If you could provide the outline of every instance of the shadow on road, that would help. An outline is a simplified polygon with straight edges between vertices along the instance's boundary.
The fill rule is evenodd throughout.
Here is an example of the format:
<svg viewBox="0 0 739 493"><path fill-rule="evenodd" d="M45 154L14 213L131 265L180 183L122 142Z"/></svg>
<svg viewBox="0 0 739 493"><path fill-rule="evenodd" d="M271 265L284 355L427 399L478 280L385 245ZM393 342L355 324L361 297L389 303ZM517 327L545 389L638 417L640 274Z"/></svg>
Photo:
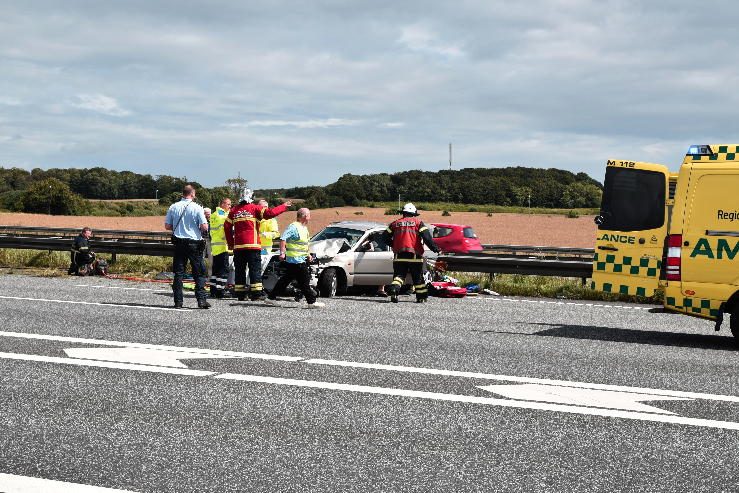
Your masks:
<svg viewBox="0 0 739 493"><path fill-rule="evenodd" d="M569 325L540 323L530 324L535 325L552 327L530 334L536 336L556 337L632 343L639 344L684 347L715 350L736 351L737 347L733 337L715 335L637 330L618 328L580 325Z"/></svg>

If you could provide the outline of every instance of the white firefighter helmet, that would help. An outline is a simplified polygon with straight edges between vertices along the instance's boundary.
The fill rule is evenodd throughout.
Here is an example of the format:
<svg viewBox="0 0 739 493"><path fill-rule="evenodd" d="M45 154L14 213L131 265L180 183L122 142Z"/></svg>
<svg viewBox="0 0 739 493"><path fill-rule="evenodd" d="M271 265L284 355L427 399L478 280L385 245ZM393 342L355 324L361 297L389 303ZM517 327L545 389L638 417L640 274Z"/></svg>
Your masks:
<svg viewBox="0 0 739 493"><path fill-rule="evenodd" d="M402 209L402 213L405 213L413 215L418 215L416 207L411 203L406 203L403 207Z"/></svg>
<svg viewBox="0 0 739 493"><path fill-rule="evenodd" d="M240 198L240 202L242 202L251 203L253 198L253 192L252 190L248 188L244 188L241 193Z"/></svg>

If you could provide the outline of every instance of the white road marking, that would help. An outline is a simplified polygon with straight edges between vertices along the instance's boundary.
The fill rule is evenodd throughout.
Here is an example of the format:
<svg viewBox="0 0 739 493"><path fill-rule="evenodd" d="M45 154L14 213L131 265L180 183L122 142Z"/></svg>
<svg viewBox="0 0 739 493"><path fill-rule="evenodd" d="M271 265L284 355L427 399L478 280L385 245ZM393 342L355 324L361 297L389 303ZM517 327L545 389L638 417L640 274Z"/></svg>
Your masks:
<svg viewBox="0 0 739 493"><path fill-rule="evenodd" d="M146 309L149 310L174 310L174 308L166 307L119 304L114 303L92 302L83 301L61 300L55 299L35 298L25 297L3 296L0 295L0 299L21 300L41 302L48 302L66 304L79 304L83 305L106 306L121 308Z"/></svg>
<svg viewBox="0 0 739 493"><path fill-rule="evenodd" d="M39 355L16 353L0 352L0 358L15 360L29 361L80 366L86 366L117 369L151 372L193 376L205 376L214 375L215 372L157 366L116 362L112 362L71 358L56 357Z"/></svg>
<svg viewBox="0 0 739 493"><path fill-rule="evenodd" d="M640 405L638 401L703 399L738 403L739 397L732 396L632 387L447 370L319 359L303 359L298 357L168 346L0 331L0 336L92 344L100 346L116 346L118 351L106 352L96 348L69 348L70 354L115 360L68 358L1 352L0 358L72 365L110 368L236 380L272 384L430 399L515 408L542 410L680 424L696 426L739 430L739 423L682 417L653 407ZM192 358L238 357L263 359L331 366L336 366L514 382L534 385L503 386L495 385L478 387L513 398L503 399L347 384L279 378L264 376L191 370L176 360ZM605 392L586 392L582 388ZM125 351L131 348L147 351ZM139 362L153 362L157 364L143 364Z"/></svg>
<svg viewBox="0 0 739 493"><path fill-rule="evenodd" d="M675 397L638 393L623 392L534 384L523 384L515 385L506 384L498 385L477 386L479 388L511 399L565 404L642 412L665 414L676 414L655 407L644 404L640 401L677 400L693 400L682 397Z"/></svg>
<svg viewBox="0 0 739 493"><path fill-rule="evenodd" d="M166 290L161 289L129 287L115 286L99 285L79 284L74 285L74 287L86 287L96 289L113 289L122 290L145 291L158 293L161 292L165 292L170 293L172 289Z"/></svg>
<svg viewBox="0 0 739 493"><path fill-rule="evenodd" d="M240 358L244 356L227 355L217 352L199 352L177 351L148 348L131 347L113 348L107 347L105 348L72 348L63 350L69 357L93 360L99 360L171 367L180 368L187 368L187 365L183 364L179 359Z"/></svg>
<svg viewBox="0 0 739 493"><path fill-rule="evenodd" d="M162 351L169 351L193 354L205 354L212 358L217 358L221 357L228 358L232 357L260 359L284 361L297 361L304 358L298 357L244 352L215 350L175 346L159 345L118 341L61 336L0 331L0 337L9 337L66 342L87 344L101 346L111 346L133 348L152 349Z"/></svg>
<svg viewBox="0 0 739 493"><path fill-rule="evenodd" d="M722 395L646 388L580 382L563 380L553 380L538 378L503 375L451 370L367 363L320 359L305 359L304 363L369 369L415 373L478 379L494 380L549 385L628 392L693 399L701 399L739 403L739 396Z"/></svg>
<svg viewBox="0 0 739 493"><path fill-rule="evenodd" d="M391 388L387 388L292 379L227 373L217 375L213 378L268 384L292 386L363 393L427 399L514 408L562 412L576 414L629 419L733 430L739 430L739 423L690 418L673 415L666 415L568 405L524 401L430 392Z"/></svg>
<svg viewBox="0 0 739 493"><path fill-rule="evenodd" d="M483 298L489 301L504 302L547 304L564 305L609 308L633 310L651 310L659 306L651 307L619 305L605 304L590 303L568 302L561 301L539 300L521 299L513 298L502 298L490 297L488 298Z"/></svg>
<svg viewBox="0 0 739 493"><path fill-rule="evenodd" d="M115 489L53 480L0 473L0 492L3 493L135 493L129 490Z"/></svg>

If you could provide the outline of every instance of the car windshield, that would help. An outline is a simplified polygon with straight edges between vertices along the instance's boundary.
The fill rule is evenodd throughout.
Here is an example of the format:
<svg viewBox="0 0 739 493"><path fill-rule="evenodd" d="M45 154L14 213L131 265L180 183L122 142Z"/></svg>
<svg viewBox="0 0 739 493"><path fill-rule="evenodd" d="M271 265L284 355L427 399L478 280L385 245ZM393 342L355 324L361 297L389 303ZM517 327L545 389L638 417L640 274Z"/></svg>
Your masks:
<svg viewBox="0 0 739 493"><path fill-rule="evenodd" d="M331 239L343 239L352 247L366 233L363 231L349 228L332 226L328 226L321 231L312 238L311 241L319 241Z"/></svg>

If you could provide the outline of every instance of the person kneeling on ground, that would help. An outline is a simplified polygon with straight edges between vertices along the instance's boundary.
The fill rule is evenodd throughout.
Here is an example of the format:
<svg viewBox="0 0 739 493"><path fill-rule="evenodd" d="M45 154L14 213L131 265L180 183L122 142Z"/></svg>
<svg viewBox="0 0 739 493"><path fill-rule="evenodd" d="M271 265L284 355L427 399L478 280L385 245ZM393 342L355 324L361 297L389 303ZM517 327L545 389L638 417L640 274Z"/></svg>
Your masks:
<svg viewBox="0 0 739 493"><path fill-rule="evenodd" d="M283 291L293 280L297 280L299 288L307 302L307 308L324 307L324 303L316 301L316 297L310 286L311 275L308 263L311 256L309 252L309 241L310 237L307 225L310 219L310 209L302 208L297 211L297 221L289 225L280 238L280 260L286 261L286 271L277 282L268 299L272 303L276 300L277 294Z"/></svg>
<svg viewBox="0 0 739 493"><path fill-rule="evenodd" d="M92 230L88 227L84 227L75 239L71 249L71 262L68 271L68 275L86 275L94 271L95 254L90 250L89 241L92 235Z"/></svg>

